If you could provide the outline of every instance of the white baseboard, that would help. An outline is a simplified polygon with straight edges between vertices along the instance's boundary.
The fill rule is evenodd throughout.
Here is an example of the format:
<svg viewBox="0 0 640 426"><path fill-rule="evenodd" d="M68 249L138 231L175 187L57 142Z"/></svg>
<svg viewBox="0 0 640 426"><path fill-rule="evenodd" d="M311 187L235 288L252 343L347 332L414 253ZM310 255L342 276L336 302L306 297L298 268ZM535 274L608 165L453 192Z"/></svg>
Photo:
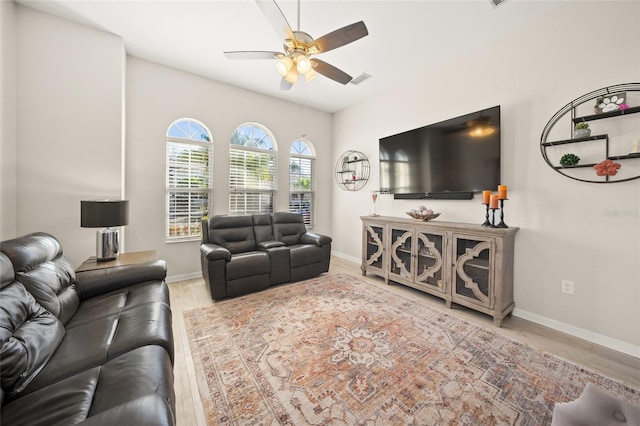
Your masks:
<svg viewBox="0 0 640 426"><path fill-rule="evenodd" d="M513 315L526 320L555 330L608 348L616 351L640 358L640 347L632 344L615 339L577 327L549 318L517 308L513 309Z"/></svg>
<svg viewBox="0 0 640 426"><path fill-rule="evenodd" d="M340 252L332 251L332 256L335 256L342 259L355 263L359 265L361 264L361 259L356 257L351 256Z"/></svg>
<svg viewBox="0 0 640 426"><path fill-rule="evenodd" d="M202 273L200 272L194 272L192 273L185 274L170 276L166 277L165 281L168 283L180 281L193 279L202 278Z"/></svg>

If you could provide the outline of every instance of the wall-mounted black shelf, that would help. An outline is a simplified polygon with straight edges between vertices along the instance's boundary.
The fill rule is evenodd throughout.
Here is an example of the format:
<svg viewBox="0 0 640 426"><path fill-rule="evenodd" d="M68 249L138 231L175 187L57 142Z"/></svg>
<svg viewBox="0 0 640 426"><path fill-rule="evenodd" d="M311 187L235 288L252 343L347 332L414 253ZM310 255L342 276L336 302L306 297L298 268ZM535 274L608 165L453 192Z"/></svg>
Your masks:
<svg viewBox="0 0 640 426"><path fill-rule="evenodd" d="M618 110L602 113L579 117L576 117L572 119L574 123L584 122L597 120L602 119L631 114L640 113L640 105L635 107L628 108L626 109Z"/></svg>
<svg viewBox="0 0 640 426"><path fill-rule="evenodd" d="M585 137L569 139L549 142L546 142L541 145L546 147L567 144L591 141L606 139L608 139L607 133L602 135L597 135Z"/></svg>
<svg viewBox="0 0 640 426"><path fill-rule="evenodd" d="M621 129L622 124L618 119L607 123L598 124L598 131L607 131L603 134L577 138L573 137L575 124L583 122L616 118L640 113L640 106L638 100L638 95L640 91L640 83L626 83L606 87L588 93L575 99L556 112L543 129L540 141L540 149L544 160L552 169L566 177L579 181L599 184L604 183L616 183L640 179L640 174L636 174L638 168L632 163L640 160L640 153L633 152L625 155L610 155L610 151L623 152L640 134L640 119L632 118L631 122L635 130L627 131L628 126ZM572 169L582 169L591 168L596 164L580 164L573 166L563 166L558 164L561 155L570 151L568 144L582 144L586 142L594 143L594 145L576 147L578 153L586 152L590 163L594 161L598 163L607 159L613 161L630 161L622 165L622 173L612 176L598 176L594 169L592 175L586 170L580 173L576 171L572 173ZM600 102L607 97L613 98L614 94L620 95L624 93L625 102L634 106L627 108L576 117L577 111L584 111L596 102ZM568 119L569 139L549 141L548 138L557 124ZM630 141L628 133L633 134ZM563 145L565 148L556 148Z"/></svg>
<svg viewBox="0 0 640 426"><path fill-rule="evenodd" d="M579 164L568 166L554 166L554 169L558 170L561 169L568 169L583 168L587 168L592 167L596 165L595 163L590 163L592 164Z"/></svg>
<svg viewBox="0 0 640 426"><path fill-rule="evenodd" d="M631 153L629 154L617 156L608 156L607 158L611 160L618 160L631 159L640 158L640 153Z"/></svg>

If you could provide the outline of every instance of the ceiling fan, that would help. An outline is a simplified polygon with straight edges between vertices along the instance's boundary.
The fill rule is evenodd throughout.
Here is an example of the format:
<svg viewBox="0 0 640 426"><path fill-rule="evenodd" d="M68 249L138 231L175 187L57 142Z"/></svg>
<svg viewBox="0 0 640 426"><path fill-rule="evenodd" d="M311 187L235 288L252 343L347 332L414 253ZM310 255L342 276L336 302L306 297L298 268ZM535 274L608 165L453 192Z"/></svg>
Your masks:
<svg viewBox="0 0 640 426"><path fill-rule="evenodd" d="M233 51L223 52L228 59L277 59L276 67L283 77L280 86L280 90L288 90L297 82L299 74L303 74L307 81L311 80L318 73L344 85L351 81L353 77L334 66L312 56L329 51L353 42L368 35L368 31L363 21L351 24L329 33L314 40L309 34L300 30L300 0L298 0L298 30L292 30L287 20L275 0L255 0L270 25L284 41L284 52L270 51Z"/></svg>

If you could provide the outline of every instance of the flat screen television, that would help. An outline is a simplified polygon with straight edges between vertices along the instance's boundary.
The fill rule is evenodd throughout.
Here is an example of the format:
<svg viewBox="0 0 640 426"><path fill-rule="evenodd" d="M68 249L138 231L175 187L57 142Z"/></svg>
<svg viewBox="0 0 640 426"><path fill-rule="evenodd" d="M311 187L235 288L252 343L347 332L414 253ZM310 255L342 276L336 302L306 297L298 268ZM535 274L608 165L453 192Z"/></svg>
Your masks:
<svg viewBox="0 0 640 426"><path fill-rule="evenodd" d="M500 105L490 108L412 130L379 139L380 179L380 191L394 194L394 198L472 199L473 193L488 189L494 190L500 183L500 147L501 143L500 118Z"/></svg>

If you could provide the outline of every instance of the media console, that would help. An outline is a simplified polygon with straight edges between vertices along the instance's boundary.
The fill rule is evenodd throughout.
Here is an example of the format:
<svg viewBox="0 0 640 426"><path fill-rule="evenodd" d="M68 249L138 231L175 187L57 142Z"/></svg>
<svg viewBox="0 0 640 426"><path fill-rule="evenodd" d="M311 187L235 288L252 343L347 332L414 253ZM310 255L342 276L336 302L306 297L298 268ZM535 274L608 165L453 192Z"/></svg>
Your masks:
<svg viewBox="0 0 640 426"><path fill-rule="evenodd" d="M408 286L444 299L447 307L455 303L492 316L496 327L501 327L503 318L510 314L514 308L513 285L514 241L518 228L489 228L478 225L438 221L426 222L406 218L375 216L361 216L363 224L362 274L369 272L384 278L387 284L391 281Z"/></svg>

